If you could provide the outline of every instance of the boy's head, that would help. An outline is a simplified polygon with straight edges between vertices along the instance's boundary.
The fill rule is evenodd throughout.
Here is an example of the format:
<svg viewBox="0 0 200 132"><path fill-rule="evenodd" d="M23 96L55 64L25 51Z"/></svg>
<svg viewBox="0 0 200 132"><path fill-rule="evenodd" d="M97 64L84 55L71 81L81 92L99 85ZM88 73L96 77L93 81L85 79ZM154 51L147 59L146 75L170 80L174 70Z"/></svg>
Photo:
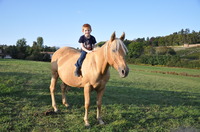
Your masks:
<svg viewBox="0 0 200 132"><path fill-rule="evenodd" d="M91 25L89 24L84 24L82 27L82 31L86 30L85 29L93 31L92 30Z"/></svg>
<svg viewBox="0 0 200 132"><path fill-rule="evenodd" d="M84 24L82 27L82 31L86 37L90 36L91 31L92 33L92 29L90 25L91 24Z"/></svg>

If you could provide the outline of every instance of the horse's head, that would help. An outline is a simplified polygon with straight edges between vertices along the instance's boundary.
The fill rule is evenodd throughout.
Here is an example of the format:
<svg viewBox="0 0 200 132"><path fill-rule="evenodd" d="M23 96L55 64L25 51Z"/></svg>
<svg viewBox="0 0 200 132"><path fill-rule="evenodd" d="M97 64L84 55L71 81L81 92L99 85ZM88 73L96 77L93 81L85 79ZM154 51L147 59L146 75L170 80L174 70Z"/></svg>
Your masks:
<svg viewBox="0 0 200 132"><path fill-rule="evenodd" d="M123 42L123 41L125 37L125 33L124 32L120 38L121 39L117 38L116 37L115 32L114 32L111 37L111 38L108 42L107 46L106 50L107 48L107 53L108 63L116 69L119 73L120 77L124 77L123 78L127 76L129 72L129 69L125 61L125 56L128 51L126 47Z"/></svg>

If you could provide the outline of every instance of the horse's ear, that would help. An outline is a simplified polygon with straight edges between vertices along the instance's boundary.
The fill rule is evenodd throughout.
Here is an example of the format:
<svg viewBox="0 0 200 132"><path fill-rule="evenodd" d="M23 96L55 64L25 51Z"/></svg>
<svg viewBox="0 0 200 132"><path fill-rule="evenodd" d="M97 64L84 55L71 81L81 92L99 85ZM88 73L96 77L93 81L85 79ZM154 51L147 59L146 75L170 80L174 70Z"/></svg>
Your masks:
<svg viewBox="0 0 200 132"><path fill-rule="evenodd" d="M123 32L122 36L119 38L123 41L125 38L125 33Z"/></svg>
<svg viewBox="0 0 200 132"><path fill-rule="evenodd" d="M111 36L111 40L110 38L111 42L114 40L115 40L116 36L114 31L112 35Z"/></svg>

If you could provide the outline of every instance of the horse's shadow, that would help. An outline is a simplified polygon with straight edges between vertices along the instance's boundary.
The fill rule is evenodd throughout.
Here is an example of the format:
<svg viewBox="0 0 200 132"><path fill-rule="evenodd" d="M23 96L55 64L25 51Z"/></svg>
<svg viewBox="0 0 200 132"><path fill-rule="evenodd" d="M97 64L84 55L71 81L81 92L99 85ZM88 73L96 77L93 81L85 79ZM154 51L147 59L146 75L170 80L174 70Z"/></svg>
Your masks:
<svg viewBox="0 0 200 132"><path fill-rule="evenodd" d="M103 97L103 104L101 105L109 105L118 104L127 105L146 106L154 105L165 106L200 106L200 102L196 98L200 98L200 94L198 93L184 92L173 91L161 90L150 90L134 87L134 85L130 83L131 84L127 84L126 83L127 87L122 86L124 87L118 86L119 87L113 86L111 85L106 87L106 90ZM68 102L70 106L76 106L76 108L80 108L84 106L84 99L83 88L76 88L72 87L66 94L66 97ZM44 104L48 104L47 105L51 104L51 100L49 90L49 84L47 83L42 85L48 89L44 90L46 91L46 95L38 95L38 99L35 99L36 102L40 101L44 101ZM57 89L56 96L56 101L58 105L62 102L60 86L61 82L59 84L58 82L56 89ZM91 97L91 106L97 105L96 104L96 92L92 90ZM34 94L31 98L35 98ZM40 87L38 86L33 86L36 87ZM44 92L42 89L41 92L43 91Z"/></svg>
<svg viewBox="0 0 200 132"><path fill-rule="evenodd" d="M134 86L130 87L125 87L107 86L106 90L103 97L103 101L102 105L106 106L111 105L117 104L124 105L148 106L154 105L165 106L200 106L200 102L196 99L200 98L200 94L198 93L184 92L171 91L163 90L148 90L135 87ZM81 106L82 108L84 104L84 100L83 89L72 88L67 95L67 99L70 105L75 105L80 108ZM91 106L97 105L96 104L96 93L94 90L91 94ZM72 92L72 94L69 93Z"/></svg>

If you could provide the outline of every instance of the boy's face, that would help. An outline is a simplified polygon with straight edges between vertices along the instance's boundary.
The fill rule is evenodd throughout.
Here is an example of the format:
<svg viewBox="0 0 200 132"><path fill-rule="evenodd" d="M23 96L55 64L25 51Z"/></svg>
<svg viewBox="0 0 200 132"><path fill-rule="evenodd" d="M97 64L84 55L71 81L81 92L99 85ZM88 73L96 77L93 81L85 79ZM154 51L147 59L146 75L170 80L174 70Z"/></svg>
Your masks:
<svg viewBox="0 0 200 132"><path fill-rule="evenodd" d="M83 32L86 37L89 37L91 32L91 29L89 28L83 28Z"/></svg>

